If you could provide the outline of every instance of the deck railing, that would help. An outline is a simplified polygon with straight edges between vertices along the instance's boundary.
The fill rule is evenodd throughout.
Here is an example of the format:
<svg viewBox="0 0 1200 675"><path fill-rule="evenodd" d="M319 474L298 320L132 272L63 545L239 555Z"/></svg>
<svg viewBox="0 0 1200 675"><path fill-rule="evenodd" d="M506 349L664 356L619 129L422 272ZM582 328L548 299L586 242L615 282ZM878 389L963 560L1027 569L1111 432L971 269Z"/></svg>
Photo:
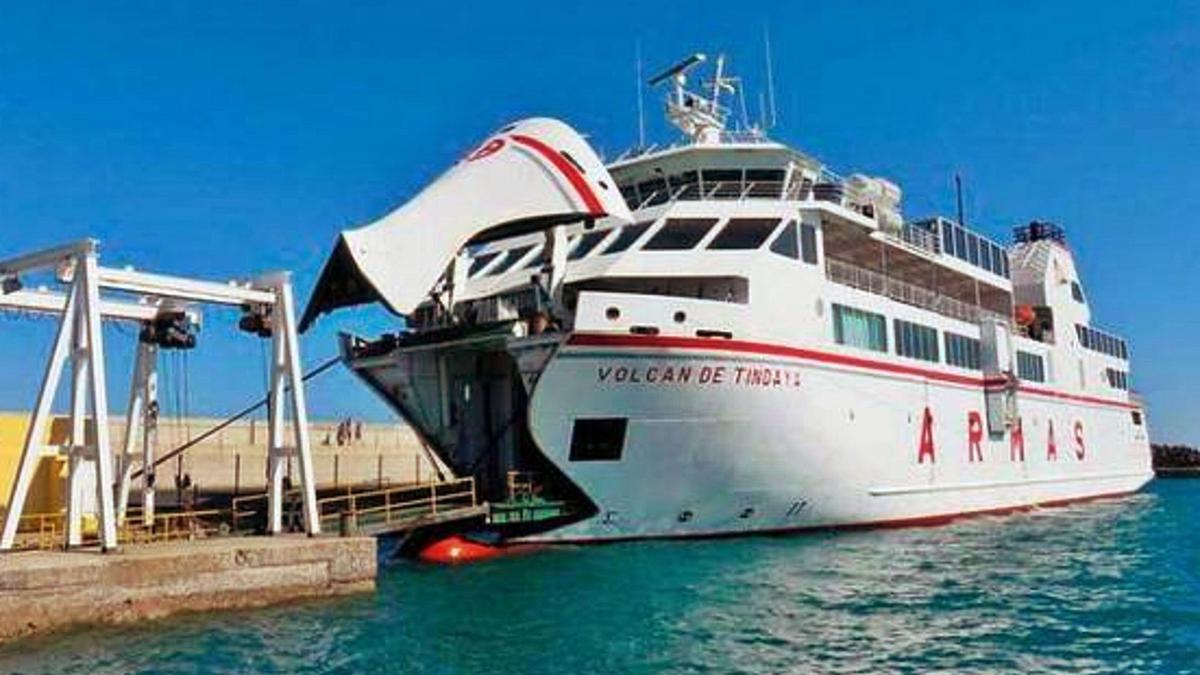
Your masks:
<svg viewBox="0 0 1200 675"><path fill-rule="evenodd" d="M996 318L1002 321L1008 321L1004 316L923 287L890 277L882 273L833 258L826 258L826 274L830 281L882 296L969 323L977 323L986 317Z"/></svg>

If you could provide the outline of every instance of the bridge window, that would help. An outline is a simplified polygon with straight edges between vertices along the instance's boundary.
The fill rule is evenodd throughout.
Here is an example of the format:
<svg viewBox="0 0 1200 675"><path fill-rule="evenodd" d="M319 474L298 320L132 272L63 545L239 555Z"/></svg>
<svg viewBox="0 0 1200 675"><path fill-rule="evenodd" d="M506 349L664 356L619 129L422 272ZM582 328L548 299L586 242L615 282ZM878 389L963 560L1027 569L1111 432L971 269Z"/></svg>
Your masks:
<svg viewBox="0 0 1200 675"><path fill-rule="evenodd" d="M585 257L609 234L611 230L594 230L582 234L578 243L568 255L568 260L578 260Z"/></svg>
<svg viewBox="0 0 1200 675"><path fill-rule="evenodd" d="M625 251L637 241L649 228L654 223L651 221L629 225L622 227L614 241L603 251L602 255L617 253Z"/></svg>
<svg viewBox="0 0 1200 675"><path fill-rule="evenodd" d="M981 344L979 340L945 331L944 336L946 355L946 361L949 365L972 370L981 370Z"/></svg>
<svg viewBox="0 0 1200 675"><path fill-rule="evenodd" d="M885 316L839 304L833 304L832 309L835 343L881 352L887 352L888 347L886 321Z"/></svg>
<svg viewBox="0 0 1200 675"><path fill-rule="evenodd" d="M771 244L770 249L772 252L792 259L799 259L800 255L795 221L791 221L784 226L780 233Z"/></svg>
<svg viewBox="0 0 1200 675"><path fill-rule="evenodd" d="M1017 350L1017 363L1018 377L1023 380L1038 382L1045 382L1046 377L1044 360L1042 356Z"/></svg>
<svg viewBox="0 0 1200 675"><path fill-rule="evenodd" d="M643 247L643 250L686 250L694 248L714 226L718 220L714 218L679 218L677 219L667 219L663 226L655 233Z"/></svg>
<svg viewBox="0 0 1200 675"><path fill-rule="evenodd" d="M647 206L651 206L661 204L667 202L670 197L665 179L659 178L655 178L639 183L637 187L640 199L643 204Z"/></svg>
<svg viewBox="0 0 1200 675"><path fill-rule="evenodd" d="M621 459L627 431L628 418L594 418L592 419L575 419L573 427L568 461L617 461Z"/></svg>
<svg viewBox="0 0 1200 675"><path fill-rule="evenodd" d="M816 229L814 225L808 224L801 224L800 228L801 250L801 258L806 263L816 265L818 260L817 249Z"/></svg>
<svg viewBox="0 0 1200 675"><path fill-rule="evenodd" d="M676 199L683 200L696 200L700 198L699 175L698 171L688 171L681 174L669 176L668 181L671 193Z"/></svg>
<svg viewBox="0 0 1200 675"><path fill-rule="evenodd" d="M758 249L766 240L775 229L780 220L772 218L731 218L709 244L706 248L717 250L743 250Z"/></svg>
<svg viewBox="0 0 1200 675"><path fill-rule="evenodd" d="M747 196L753 198L779 198L782 192L785 172L781 169L747 169L745 173L745 180L748 187Z"/></svg>
<svg viewBox="0 0 1200 675"><path fill-rule="evenodd" d="M738 169L704 169L701 174L705 194L708 198L721 199L728 199L740 197L742 189L742 171Z"/></svg>
<svg viewBox="0 0 1200 675"><path fill-rule="evenodd" d="M894 327L897 355L933 362L940 362L938 339L938 333L936 329L919 324L896 319L894 323Z"/></svg>
<svg viewBox="0 0 1200 675"><path fill-rule="evenodd" d="M1077 281L1071 281L1071 289L1072 297L1076 302L1083 303L1084 301L1084 297L1081 286Z"/></svg>

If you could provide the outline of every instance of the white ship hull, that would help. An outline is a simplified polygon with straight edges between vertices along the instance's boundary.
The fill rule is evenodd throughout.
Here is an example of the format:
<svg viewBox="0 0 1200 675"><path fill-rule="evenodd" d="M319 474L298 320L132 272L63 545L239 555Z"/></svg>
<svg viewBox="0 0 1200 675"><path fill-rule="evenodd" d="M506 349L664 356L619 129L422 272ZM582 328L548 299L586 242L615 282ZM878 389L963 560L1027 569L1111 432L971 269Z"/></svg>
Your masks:
<svg viewBox="0 0 1200 675"><path fill-rule="evenodd" d="M839 355L754 343L711 346L711 341L577 335L543 373L531 405L530 426L542 451L597 504L598 512L589 519L534 537L539 540L601 540L650 537L710 536L816 528L907 525L937 522L960 515L998 512L1134 492L1152 478L1147 438L1129 424L1130 406L1117 401L1065 397L1023 390L1020 397L1024 452L1014 448L1011 434L992 436L975 426L978 448L972 448L970 414L984 410L983 380L930 371L924 376L895 372L887 362L861 367L844 365ZM620 462L570 462L567 457L573 418L610 416L631 419ZM931 412L933 456L921 453L926 407Z"/></svg>

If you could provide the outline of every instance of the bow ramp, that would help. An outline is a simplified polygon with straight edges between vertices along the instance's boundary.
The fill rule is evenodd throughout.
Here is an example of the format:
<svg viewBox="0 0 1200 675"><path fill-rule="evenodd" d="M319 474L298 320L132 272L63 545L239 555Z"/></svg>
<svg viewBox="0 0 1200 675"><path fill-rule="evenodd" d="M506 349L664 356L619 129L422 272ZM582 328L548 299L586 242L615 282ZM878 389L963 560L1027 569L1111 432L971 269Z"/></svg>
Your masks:
<svg viewBox="0 0 1200 675"><path fill-rule="evenodd" d="M586 141L568 125L554 119L534 118L511 124L497 131L409 202L370 225L343 232L323 270L300 325L303 331L320 315L338 308L380 301L396 314L409 315L419 306L459 250L470 244L543 229L559 224L609 216L629 223L631 216L606 168Z"/></svg>

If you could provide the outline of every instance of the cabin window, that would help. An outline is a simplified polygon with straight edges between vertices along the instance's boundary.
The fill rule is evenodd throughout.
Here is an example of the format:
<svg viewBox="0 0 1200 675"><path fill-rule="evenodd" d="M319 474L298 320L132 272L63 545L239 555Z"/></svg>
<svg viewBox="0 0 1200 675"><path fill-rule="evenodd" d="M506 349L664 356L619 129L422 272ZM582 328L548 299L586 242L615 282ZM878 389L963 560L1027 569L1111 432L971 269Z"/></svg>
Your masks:
<svg viewBox="0 0 1200 675"><path fill-rule="evenodd" d="M945 331L944 336L946 356L946 362L950 365L966 369L975 370L981 370L981 341L976 339Z"/></svg>
<svg viewBox="0 0 1200 675"><path fill-rule="evenodd" d="M706 248L716 250L745 250L758 249L766 240L775 229L780 220L772 218L731 218L709 244Z"/></svg>
<svg viewBox="0 0 1200 675"><path fill-rule="evenodd" d="M792 221L784 226L780 233L771 244L770 249L772 252L792 259L799 259L800 253L795 221Z"/></svg>
<svg viewBox="0 0 1200 675"><path fill-rule="evenodd" d="M888 348L886 320L884 316L870 312L834 303L832 309L835 343L880 352L887 352Z"/></svg>
<svg viewBox="0 0 1200 675"><path fill-rule="evenodd" d="M483 269L494 260L501 255L501 252L492 252L474 258L471 263L468 273L469 277L475 275Z"/></svg>
<svg viewBox="0 0 1200 675"><path fill-rule="evenodd" d="M1088 326L1077 324L1076 328L1080 343L1084 348L1124 360L1128 359L1127 345L1124 340L1104 333Z"/></svg>
<svg viewBox="0 0 1200 675"><path fill-rule="evenodd" d="M1136 426L1142 426L1143 420L1142 412L1138 410L1132 410L1131 413L1132 423Z"/></svg>
<svg viewBox="0 0 1200 675"><path fill-rule="evenodd" d="M954 227L955 243L954 255L959 258L965 260L967 259L967 255L966 232L960 227Z"/></svg>
<svg viewBox="0 0 1200 675"><path fill-rule="evenodd" d="M612 230L593 230L582 235L578 243L568 255L568 260L577 260L585 258Z"/></svg>
<svg viewBox="0 0 1200 675"><path fill-rule="evenodd" d="M686 250L694 248L714 226L718 220L714 218L679 218L677 219L667 219L663 226L656 232L642 248L646 250Z"/></svg>
<svg viewBox="0 0 1200 675"><path fill-rule="evenodd" d="M622 252L630 248L649 228L653 223L651 221L634 224L622 227L614 241L603 251L603 255Z"/></svg>
<svg viewBox="0 0 1200 675"><path fill-rule="evenodd" d="M1080 284L1076 281L1071 281L1071 291L1072 297L1075 301L1080 303L1084 303L1084 296Z"/></svg>
<svg viewBox="0 0 1200 675"><path fill-rule="evenodd" d="M806 263L816 265L818 260L816 230L815 225L805 223L800 225L801 255L802 260Z"/></svg>
<svg viewBox="0 0 1200 675"><path fill-rule="evenodd" d="M526 245L509 250L506 257L494 268L489 272L489 276L494 276L502 274L506 272L522 259L533 249L533 245Z"/></svg>
<svg viewBox="0 0 1200 675"><path fill-rule="evenodd" d="M942 233L942 246L943 252L948 254L953 255L955 250L954 241L954 230L947 222L942 221L941 225Z"/></svg>
<svg viewBox="0 0 1200 675"><path fill-rule="evenodd" d="M1038 382L1045 382L1046 378L1046 374L1044 360L1042 356L1017 350L1017 363L1018 377L1023 380Z"/></svg>
<svg viewBox="0 0 1200 675"><path fill-rule="evenodd" d="M627 431L628 418L593 418L591 419L575 419L573 427L568 461L617 461L621 459Z"/></svg>
<svg viewBox="0 0 1200 675"><path fill-rule="evenodd" d="M1122 390L1129 390L1128 375L1126 372L1113 368L1106 368L1106 378L1111 388Z"/></svg>
<svg viewBox="0 0 1200 675"><path fill-rule="evenodd" d="M895 319L894 326L897 355L933 362L940 362L938 339L938 333L936 329L916 323Z"/></svg>

